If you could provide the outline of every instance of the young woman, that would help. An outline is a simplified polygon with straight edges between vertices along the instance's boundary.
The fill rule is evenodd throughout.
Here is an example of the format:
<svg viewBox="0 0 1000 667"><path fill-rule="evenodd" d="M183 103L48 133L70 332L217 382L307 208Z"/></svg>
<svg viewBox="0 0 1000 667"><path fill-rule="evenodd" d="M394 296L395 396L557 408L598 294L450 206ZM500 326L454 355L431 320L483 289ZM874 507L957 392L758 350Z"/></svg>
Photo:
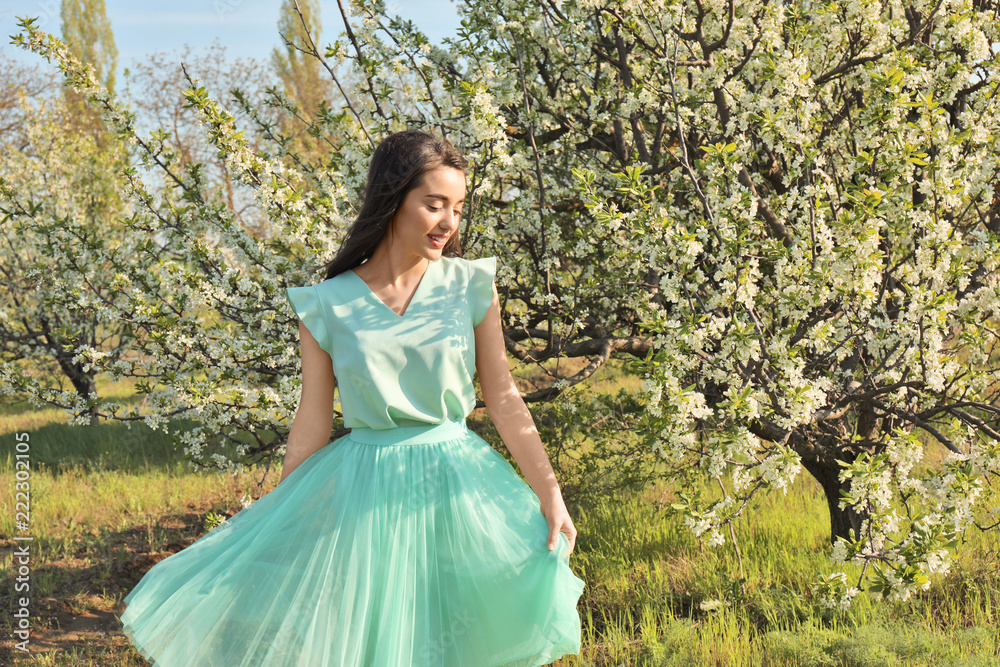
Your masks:
<svg viewBox="0 0 1000 667"><path fill-rule="evenodd" d="M464 158L448 143L416 130L389 135L373 153L362 209L319 285L287 288L288 300L299 318L303 395L288 438L281 480L275 489L184 550L156 564L127 596L122 626L139 650L160 667L215 665L229 667L535 667L580 650L581 627L576 605L585 584L568 566L577 534L533 421L511 377L505 352L495 283L496 258L463 259L457 239L466 186ZM489 416L527 479L527 485L504 458L465 424L475 402L473 375L477 374ZM348 433L330 443L336 384Z"/></svg>

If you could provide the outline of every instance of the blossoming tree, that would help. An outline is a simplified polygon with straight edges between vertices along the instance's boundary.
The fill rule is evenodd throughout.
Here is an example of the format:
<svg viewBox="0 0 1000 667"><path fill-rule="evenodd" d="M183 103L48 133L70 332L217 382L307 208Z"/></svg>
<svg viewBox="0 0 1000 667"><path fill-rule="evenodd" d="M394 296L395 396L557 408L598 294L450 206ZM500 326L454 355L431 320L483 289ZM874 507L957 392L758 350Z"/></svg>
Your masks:
<svg viewBox="0 0 1000 667"><path fill-rule="evenodd" d="M645 321L656 345L646 364L647 426L657 434L659 452L672 461L694 464L720 482L722 498L704 500L683 494L676 504L696 531L721 544L722 531L760 491L784 489L803 466L819 481L827 495L835 560L862 563L876 594L905 598L948 567L948 550L973 522L982 486L1000 472L997 335L1000 204L997 186L1000 103L997 99L996 8L975 3L854 3L786 5L695 1L661 6L630 2L602 12L607 28L595 48L620 79L619 95L631 96L622 122L630 139L620 196L608 198L592 171L577 172L588 189L588 206L601 223L644 237L659 308ZM848 603L857 592L841 571L816 586L828 603Z"/></svg>
<svg viewBox="0 0 1000 667"><path fill-rule="evenodd" d="M117 193L116 170L126 162L121 146L96 140L91 132L65 130L73 126L77 107L58 96L30 96L22 90L18 100L18 115L0 148L0 361L9 371L4 376L11 391L26 392L29 396L48 395L79 404L78 419L95 424L99 416L96 407L95 370L76 357L77 346L86 345L104 349L111 362L128 349L128 332L119 322L100 323L91 310L112 287L107 284L103 254L130 254L127 241L123 242L117 218L123 205Z"/></svg>

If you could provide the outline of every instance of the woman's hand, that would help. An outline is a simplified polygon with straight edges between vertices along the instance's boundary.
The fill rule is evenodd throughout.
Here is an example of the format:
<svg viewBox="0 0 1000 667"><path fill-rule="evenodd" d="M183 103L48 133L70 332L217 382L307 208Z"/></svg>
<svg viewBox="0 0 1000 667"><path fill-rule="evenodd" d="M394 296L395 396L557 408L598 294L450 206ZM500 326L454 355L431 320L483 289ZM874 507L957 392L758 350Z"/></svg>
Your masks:
<svg viewBox="0 0 1000 667"><path fill-rule="evenodd" d="M541 511L548 521L550 531L547 546L550 551L554 549L557 543L559 531L565 532L569 541L569 555L574 550L577 531L569 514L561 494L548 503L542 503Z"/></svg>

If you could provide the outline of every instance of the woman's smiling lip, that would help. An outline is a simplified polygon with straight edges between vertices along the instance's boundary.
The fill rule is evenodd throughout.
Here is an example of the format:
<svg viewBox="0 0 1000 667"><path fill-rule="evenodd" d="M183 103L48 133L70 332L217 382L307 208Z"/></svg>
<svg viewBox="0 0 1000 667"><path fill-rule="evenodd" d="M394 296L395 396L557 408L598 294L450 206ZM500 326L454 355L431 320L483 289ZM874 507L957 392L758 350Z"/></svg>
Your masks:
<svg viewBox="0 0 1000 667"><path fill-rule="evenodd" d="M433 245L440 248L444 246L447 239L447 235L435 235L427 234L428 238L430 238Z"/></svg>

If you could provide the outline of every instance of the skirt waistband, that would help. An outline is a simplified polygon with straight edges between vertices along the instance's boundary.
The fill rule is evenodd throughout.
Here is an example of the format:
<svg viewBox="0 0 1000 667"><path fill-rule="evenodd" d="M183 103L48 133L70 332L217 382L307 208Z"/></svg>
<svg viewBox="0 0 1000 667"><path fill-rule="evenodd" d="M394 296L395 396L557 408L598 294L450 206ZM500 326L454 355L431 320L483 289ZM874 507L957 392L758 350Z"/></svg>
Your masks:
<svg viewBox="0 0 1000 667"><path fill-rule="evenodd" d="M367 427L354 427L347 436L354 441L367 444L390 445L409 445L426 444L459 437L470 432L465 419L455 421L446 421L434 424L426 424L379 429Z"/></svg>

